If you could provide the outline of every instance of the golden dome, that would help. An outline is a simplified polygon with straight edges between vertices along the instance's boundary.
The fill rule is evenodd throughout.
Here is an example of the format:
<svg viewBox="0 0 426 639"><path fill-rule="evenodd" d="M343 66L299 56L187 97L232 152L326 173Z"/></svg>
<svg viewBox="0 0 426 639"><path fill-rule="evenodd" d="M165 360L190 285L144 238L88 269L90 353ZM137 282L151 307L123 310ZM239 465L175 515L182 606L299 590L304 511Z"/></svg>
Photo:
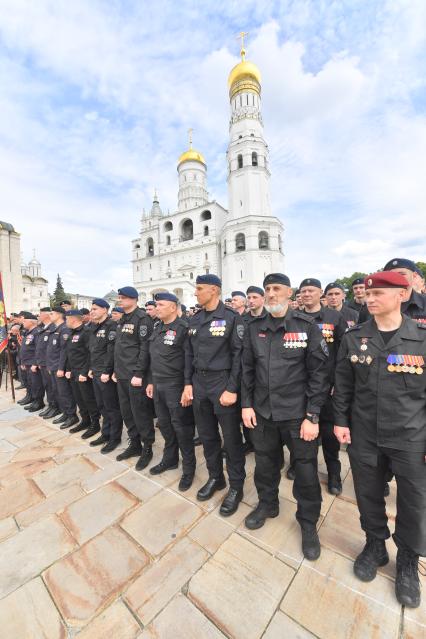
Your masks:
<svg viewBox="0 0 426 639"><path fill-rule="evenodd" d="M203 155L194 149L191 148L180 155L178 162L178 166L182 163L188 161L196 161L201 163L205 166L206 164Z"/></svg>
<svg viewBox="0 0 426 639"><path fill-rule="evenodd" d="M261 75L259 70L257 66L249 61L243 60L241 62L234 66L229 75L228 81L228 85L230 89L234 83L240 80L255 80L260 86L261 80Z"/></svg>

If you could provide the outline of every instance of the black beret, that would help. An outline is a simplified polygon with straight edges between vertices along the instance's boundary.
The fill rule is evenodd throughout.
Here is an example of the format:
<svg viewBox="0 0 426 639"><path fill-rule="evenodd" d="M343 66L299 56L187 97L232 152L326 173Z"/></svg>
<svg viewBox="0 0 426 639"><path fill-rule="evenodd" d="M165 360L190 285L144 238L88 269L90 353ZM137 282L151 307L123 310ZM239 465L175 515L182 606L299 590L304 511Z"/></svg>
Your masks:
<svg viewBox="0 0 426 639"><path fill-rule="evenodd" d="M244 297L245 299L246 295L243 291L241 291L235 290L237 291L233 291L231 294L232 297L237 296Z"/></svg>
<svg viewBox="0 0 426 639"><path fill-rule="evenodd" d="M343 292L345 292L345 290L341 283L333 282L328 284L327 285L324 291L325 296L327 294L329 290L337 288L341 290Z"/></svg>
<svg viewBox="0 0 426 639"><path fill-rule="evenodd" d="M351 285L352 287L356 285L364 285L364 278L362 277L360 277L353 280Z"/></svg>
<svg viewBox="0 0 426 639"><path fill-rule="evenodd" d="M198 275L196 279L196 284L205 284L214 285L220 288L222 287L222 283L220 278L216 275L212 274L205 274L201 275Z"/></svg>
<svg viewBox="0 0 426 639"><path fill-rule="evenodd" d="M119 289L118 290L118 294L122 296L134 299L138 299L139 295L138 296L138 292L134 287L130 286L126 286Z"/></svg>
<svg viewBox="0 0 426 639"><path fill-rule="evenodd" d="M80 310L80 314L83 315L89 315L90 313L89 309L88 309L84 307L83 307L78 310Z"/></svg>
<svg viewBox="0 0 426 639"><path fill-rule="evenodd" d="M145 307L150 306L154 306L155 308L156 304L154 300L150 300L145 303Z"/></svg>
<svg viewBox="0 0 426 639"><path fill-rule="evenodd" d="M411 270L413 272L417 272L417 268L416 264L412 261L408 259L400 258L396 258L389 261L385 266L383 270L388 271L397 268L403 268Z"/></svg>
<svg viewBox="0 0 426 639"><path fill-rule="evenodd" d="M116 312L124 314L124 309L121 307L114 307L112 310L112 312Z"/></svg>
<svg viewBox="0 0 426 639"><path fill-rule="evenodd" d="M258 287L253 285L248 287L246 292L247 294L247 295L251 293L255 293L259 295L264 296L264 290L260 287Z"/></svg>
<svg viewBox="0 0 426 639"><path fill-rule="evenodd" d="M49 307L44 307L40 309L40 312L50 312L51 310L51 308Z"/></svg>
<svg viewBox="0 0 426 639"><path fill-rule="evenodd" d="M82 313L82 309L73 309L66 311L66 313L65 313L67 317L77 316L81 316L85 313Z"/></svg>
<svg viewBox="0 0 426 639"><path fill-rule="evenodd" d="M264 289L267 285L272 284L279 284L284 285L289 287L291 286L289 277L287 275L280 273L270 273L272 274L268 274L264 279L263 284Z"/></svg>
<svg viewBox="0 0 426 639"><path fill-rule="evenodd" d="M182 312L186 312L187 308L185 304L182 304L180 305Z"/></svg>
<svg viewBox="0 0 426 639"><path fill-rule="evenodd" d="M59 304L61 305L66 304L71 305L71 302L68 300L64 300Z"/></svg>
<svg viewBox="0 0 426 639"><path fill-rule="evenodd" d="M306 286L312 286L318 288L322 288L321 282L317 279L313 278L305 278L301 283L299 288L301 289Z"/></svg>
<svg viewBox="0 0 426 639"><path fill-rule="evenodd" d="M232 302L232 298L228 297L229 298L225 298L225 302Z"/></svg>
<svg viewBox="0 0 426 639"><path fill-rule="evenodd" d="M60 314L65 315L66 311L65 310L62 306L54 306L52 309L53 312L62 313Z"/></svg>
<svg viewBox="0 0 426 639"><path fill-rule="evenodd" d="M21 314L24 319L31 320L37 320L37 318L35 315L28 311L23 311Z"/></svg>
<svg viewBox="0 0 426 639"><path fill-rule="evenodd" d="M103 308L109 309L110 308L110 304L105 300L102 298L96 298L92 300L92 304L100 307Z"/></svg>
<svg viewBox="0 0 426 639"><path fill-rule="evenodd" d="M175 303L176 304L178 303L178 299L177 296L172 293L168 292L160 292L156 294L155 295L155 300L158 301L170 301Z"/></svg>

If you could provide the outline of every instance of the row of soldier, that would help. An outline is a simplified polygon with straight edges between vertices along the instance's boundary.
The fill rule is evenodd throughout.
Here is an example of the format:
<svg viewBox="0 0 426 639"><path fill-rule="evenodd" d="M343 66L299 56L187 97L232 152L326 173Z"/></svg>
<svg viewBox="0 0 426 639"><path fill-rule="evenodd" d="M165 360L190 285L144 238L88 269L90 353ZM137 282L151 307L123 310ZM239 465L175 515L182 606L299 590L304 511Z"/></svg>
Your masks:
<svg viewBox="0 0 426 639"><path fill-rule="evenodd" d="M419 556L426 556L426 378L423 374L426 355L426 297L413 287L419 269L408 259L395 259L386 264L383 271L353 282L355 301L345 305L343 286L333 281L324 291L326 304L320 303L324 292L318 278L304 278L294 300L289 278L280 272L266 276L262 287L252 286L221 302L221 279L210 273L196 279L197 306L188 313L172 293L158 293L145 309L138 308L138 292L130 285L118 290L121 316L117 321L109 316L108 302L94 298L90 313L61 307L41 310L39 320L27 312L20 315L25 332L19 355L21 371L27 375L27 397L20 401L31 411L41 410L45 391L49 405L40 415L73 432L83 431L82 438L98 437L89 444L102 445L101 452L110 453L120 444L124 420L130 445L116 459L137 457L136 470L149 466L155 437L154 413L164 439L163 459L149 470L153 476L178 467L179 451L182 459L181 492L190 489L195 474L194 431L196 423L210 479L197 491L198 500L209 500L216 491L225 490L224 455L229 486L220 508L221 516L232 516L243 498L246 453L255 450L255 481L260 503L245 519L246 528L255 529L279 514L278 492L284 458L283 445L290 449L289 479L294 479L293 493L297 503L296 520L300 523L303 555L310 560L318 559L321 550L317 528L322 503L317 462L318 446L321 441L328 474L328 491L336 496L342 492L339 454L340 444L347 444L366 544L354 565L355 574L366 582L374 578L378 567L388 562L385 540L390 536L385 509L387 482L394 474L398 491L395 543L398 547L396 593L399 602L414 607L421 603L417 570Z"/></svg>

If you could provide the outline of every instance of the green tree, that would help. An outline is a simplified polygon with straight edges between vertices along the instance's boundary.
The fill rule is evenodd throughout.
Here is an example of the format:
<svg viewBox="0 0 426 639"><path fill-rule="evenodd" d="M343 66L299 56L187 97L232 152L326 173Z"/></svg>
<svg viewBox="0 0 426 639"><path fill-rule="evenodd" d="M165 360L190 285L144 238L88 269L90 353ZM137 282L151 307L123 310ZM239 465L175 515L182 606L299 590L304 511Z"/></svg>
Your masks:
<svg viewBox="0 0 426 639"><path fill-rule="evenodd" d="M418 261L420 262L416 262L416 264L422 272L424 278L426 278L426 262L422 262Z"/></svg>
<svg viewBox="0 0 426 639"><path fill-rule="evenodd" d="M356 272L351 275L342 277L335 280L338 283L342 284L347 292L347 299L351 300L353 299L352 284L353 280L360 278L365 278L367 274L360 272Z"/></svg>
<svg viewBox="0 0 426 639"><path fill-rule="evenodd" d="M67 295L64 290L61 278L59 274L57 274L57 278L56 287L52 296L51 297L51 305L54 306L60 305L63 301L67 299Z"/></svg>

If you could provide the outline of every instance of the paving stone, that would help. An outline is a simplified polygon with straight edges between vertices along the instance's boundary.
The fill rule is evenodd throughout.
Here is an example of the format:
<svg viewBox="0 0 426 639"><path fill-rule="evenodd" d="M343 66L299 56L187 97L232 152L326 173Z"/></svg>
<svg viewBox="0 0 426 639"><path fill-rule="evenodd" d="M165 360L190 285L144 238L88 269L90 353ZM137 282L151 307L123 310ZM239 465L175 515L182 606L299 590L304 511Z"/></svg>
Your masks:
<svg viewBox="0 0 426 639"><path fill-rule="evenodd" d="M50 434L50 429L41 425L37 427L32 428L27 431L19 431L19 435L14 435L7 438L8 441L13 444L19 448L25 447L38 442L42 439L42 437Z"/></svg>
<svg viewBox="0 0 426 639"><path fill-rule="evenodd" d="M5 440L0 440L0 452L4 453L5 452L16 452L17 448L12 444ZM1 425L0 427L0 436L1 434Z"/></svg>
<svg viewBox="0 0 426 639"><path fill-rule="evenodd" d="M37 416L29 416L25 419L18 421L14 422L14 427L20 430L25 431L31 430L35 428L39 428L41 426L45 427L45 421Z"/></svg>
<svg viewBox="0 0 426 639"><path fill-rule="evenodd" d="M52 430L51 434L48 435L42 438L41 442L42 441L48 444L56 443L60 443L58 442L67 438L68 438L68 434L63 431L60 431Z"/></svg>
<svg viewBox="0 0 426 639"><path fill-rule="evenodd" d="M320 540L323 545L353 560L354 561L363 548L365 543L365 534L362 530L360 525L358 508L353 504L337 498L320 529ZM386 566L378 568L378 572L394 579L396 567L396 547L392 539L387 540L386 544L390 557L390 561ZM389 527L392 533L394 529L394 522L389 521Z"/></svg>
<svg viewBox="0 0 426 639"><path fill-rule="evenodd" d="M56 516L52 516L35 523L25 530L0 543L0 598L8 594L37 575L50 565L74 549L76 545L70 534Z"/></svg>
<svg viewBox="0 0 426 639"><path fill-rule="evenodd" d="M234 531L234 527L227 522L227 518L219 517L214 513L210 513L199 522L188 534L188 536L204 548L211 554L214 554L220 546Z"/></svg>
<svg viewBox="0 0 426 639"><path fill-rule="evenodd" d="M162 553L179 538L185 534L188 530L203 514L202 510L190 502L168 491L161 491L148 502L142 505L127 516L121 524L122 528L153 556L157 556Z"/></svg>
<svg viewBox="0 0 426 639"><path fill-rule="evenodd" d="M400 620L400 607L396 601L392 582L379 574L372 583L361 582L353 574L353 562L323 547L320 559L315 562L304 562L295 577L280 606L281 610L302 626L321 639L347 637L351 639L362 639L373 637L379 639L396 638Z"/></svg>
<svg viewBox="0 0 426 639"><path fill-rule="evenodd" d="M426 639L426 625L411 620L407 615L407 608L404 616L403 631L400 639Z"/></svg>
<svg viewBox="0 0 426 639"><path fill-rule="evenodd" d="M413 609L405 608L404 617L404 628L407 635L417 639L426 639L426 607L425 603L426 591L426 575L424 573L419 573L420 584L422 600L419 608ZM421 558L424 567L425 564L425 560Z"/></svg>
<svg viewBox="0 0 426 639"><path fill-rule="evenodd" d="M46 496L48 496L63 489L71 484L80 482L98 470L97 467L84 458L78 458L69 460L62 464L56 466L50 470L37 475L34 480Z"/></svg>
<svg viewBox="0 0 426 639"><path fill-rule="evenodd" d="M188 596L226 635L238 639L258 639L268 624L294 575L294 570L239 535L233 534L203 566L190 582Z"/></svg>
<svg viewBox="0 0 426 639"><path fill-rule="evenodd" d="M128 467L122 462L117 462L115 458L118 454L116 451L105 455L99 452L99 447L96 448L90 448L84 452L84 457L86 458L97 466L101 469L107 468L108 466L115 465L118 467L122 467L125 471Z"/></svg>
<svg viewBox="0 0 426 639"><path fill-rule="evenodd" d="M272 620L266 631L262 637L262 639L282 639L286 638L291 639L315 639L315 636L299 625L286 615L279 610L272 619Z"/></svg>
<svg viewBox="0 0 426 639"><path fill-rule="evenodd" d="M9 464L9 463L12 459L14 455L14 452L10 451L8 452L0 452L0 466L5 466Z"/></svg>
<svg viewBox="0 0 426 639"><path fill-rule="evenodd" d="M66 506L75 501L84 495L83 490L76 484L68 487L44 499L41 503L21 512L15 517L20 527L27 527L34 522L42 518L62 511Z"/></svg>
<svg viewBox="0 0 426 639"><path fill-rule="evenodd" d="M140 475L138 472L130 470L116 480L117 483L136 496L141 502L145 502L162 490L162 487L153 481Z"/></svg>
<svg viewBox="0 0 426 639"><path fill-rule="evenodd" d="M130 587L125 596L126 601L145 625L151 621L179 591L182 587L203 564L208 558L208 553L195 543L187 538L185 538L177 544L157 562L150 566Z"/></svg>
<svg viewBox="0 0 426 639"><path fill-rule="evenodd" d="M113 639L134 639L140 634L140 626L125 605L121 601L117 601L109 607L97 617L77 635L78 639L104 639L109 636Z"/></svg>
<svg viewBox="0 0 426 639"><path fill-rule="evenodd" d="M3 637L13 639L65 639L67 634L58 612L41 579L37 578L26 584L2 600L0 605L1 632Z"/></svg>
<svg viewBox="0 0 426 639"><path fill-rule="evenodd" d="M21 480L0 488L0 519L6 518L19 512L43 500L44 496L32 480L26 479Z"/></svg>
<svg viewBox="0 0 426 639"><path fill-rule="evenodd" d="M56 604L65 620L70 624L80 626L86 623L111 601L115 598L124 586L134 579L148 562L148 557L122 532L115 528L110 528L90 541L71 555L57 562L44 573L44 580Z"/></svg>
<svg viewBox="0 0 426 639"><path fill-rule="evenodd" d="M61 519L77 541L81 545L96 535L122 517L127 511L138 503L137 499L120 486L110 483L85 496L66 507L64 511L61 515Z"/></svg>
<svg viewBox="0 0 426 639"><path fill-rule="evenodd" d="M13 461L24 461L31 460L48 459L53 457L59 452L60 448L56 447L48 446L44 444L43 446L38 445L33 447L28 447L22 448L13 456Z"/></svg>
<svg viewBox="0 0 426 639"><path fill-rule="evenodd" d="M7 485L23 478L31 477L34 475L45 471L56 466L55 462L52 459L46 460L26 461L9 463L7 466L0 468L0 481L2 485Z"/></svg>
<svg viewBox="0 0 426 639"><path fill-rule="evenodd" d="M127 471L126 467L120 464L113 464L103 469L99 470L89 477L82 482L81 484L83 488L87 493L93 491L123 474Z"/></svg>
<svg viewBox="0 0 426 639"><path fill-rule="evenodd" d="M19 530L14 519L10 517L1 521L0 522L0 542L6 539L14 534Z"/></svg>
<svg viewBox="0 0 426 639"><path fill-rule="evenodd" d="M152 623L145 628L140 636L140 639L225 639L225 636L194 606L182 595L178 595L160 614Z"/></svg>

